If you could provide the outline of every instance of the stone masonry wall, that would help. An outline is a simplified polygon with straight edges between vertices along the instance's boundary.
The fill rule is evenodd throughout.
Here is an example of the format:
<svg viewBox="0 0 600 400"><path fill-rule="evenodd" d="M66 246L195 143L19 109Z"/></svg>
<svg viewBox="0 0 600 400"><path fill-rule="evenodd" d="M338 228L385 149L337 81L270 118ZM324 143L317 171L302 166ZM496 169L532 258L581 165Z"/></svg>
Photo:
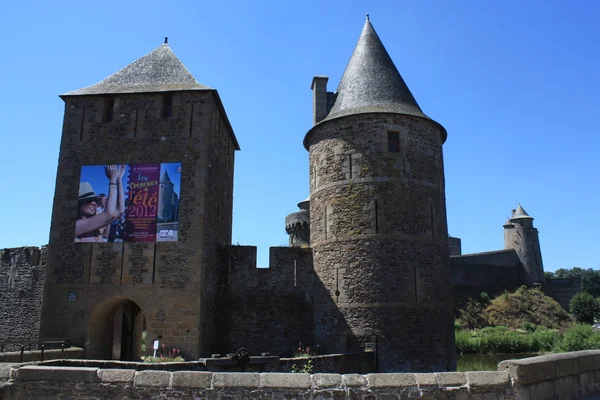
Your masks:
<svg viewBox="0 0 600 400"><path fill-rule="evenodd" d="M38 340L40 318L41 314L46 262L46 248L23 247L21 248L1 249L0 255L0 342L9 339L25 339ZM19 350L19 346L15 345L3 345L4 351Z"/></svg>
<svg viewBox="0 0 600 400"><path fill-rule="evenodd" d="M77 400L97 398L150 399L297 399L329 399L402 400L407 399L450 400L512 399L529 400L570 400L581 399L600 392L600 351L581 351L515 360L507 360L499 364L497 371L425 373L333 374L245 373L137 370L129 369L104 369L92 367L16 366L9 371L11 380L7 383L0 383L0 400L11 400L67 398Z"/></svg>
<svg viewBox="0 0 600 400"><path fill-rule="evenodd" d="M451 280L455 298L455 303L460 303L464 298L473 296L478 297L481 292L486 292L489 296L493 296L502 293L506 290L513 291L525 283L521 279L521 275L519 272L522 267L515 251L511 249L488 252L462 255L450 257L451 271Z"/></svg>
<svg viewBox="0 0 600 400"><path fill-rule="evenodd" d="M271 247L270 252L270 268L256 268L256 247L246 246L232 246L224 250L223 258L224 272L221 283L221 291L219 295L217 337L215 352L225 354L237 351L240 347L247 347L253 355L265 352L280 356L291 356L300 343L307 345L313 345L312 294L314 282L311 248Z"/></svg>
<svg viewBox="0 0 600 400"><path fill-rule="evenodd" d="M162 94L129 94L116 96L114 118L111 122L102 122L106 96L65 97L65 113L53 209L41 329L42 335L56 337L85 337L88 356L107 358L107 345L96 342L111 337L111 315L125 302L131 300L139 306L145 318L149 340L158 339L169 346L179 347L186 358L196 358L206 347L206 327L212 325L210 287L214 282L217 255L212 254L217 245L230 244L232 190L229 182L218 184L231 179L233 166L233 137L215 91L175 92L172 97L173 107L172 117L161 118ZM137 243L73 243L80 170L82 166L130 163L159 163L164 162L182 162L179 240L175 242ZM215 147L221 151L225 145L229 149L220 162L215 161ZM206 216L217 213L221 218Z"/></svg>
<svg viewBox="0 0 600 400"><path fill-rule="evenodd" d="M445 199L441 131L434 123L413 117L383 114L363 114L336 119L317 125L307 134L310 156L311 241L316 273L324 290L316 290L314 304L316 340L328 346L330 351L350 351L368 346L377 340L380 356L380 371L441 371L454 369L454 339ZM388 152L388 132L399 133L400 152Z"/></svg>

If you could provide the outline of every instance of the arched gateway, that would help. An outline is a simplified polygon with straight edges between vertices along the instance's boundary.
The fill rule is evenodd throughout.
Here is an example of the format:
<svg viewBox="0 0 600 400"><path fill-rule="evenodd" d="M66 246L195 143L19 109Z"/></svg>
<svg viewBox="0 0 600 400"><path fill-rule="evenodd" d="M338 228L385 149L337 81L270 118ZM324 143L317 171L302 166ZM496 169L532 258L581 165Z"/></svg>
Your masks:
<svg viewBox="0 0 600 400"><path fill-rule="evenodd" d="M126 361L136 361L141 359L142 334L146 324L144 314L139 306L129 298L123 297L113 297L102 302L94 311L91 316L88 330L86 347L88 351L88 358L95 359L110 359Z"/></svg>

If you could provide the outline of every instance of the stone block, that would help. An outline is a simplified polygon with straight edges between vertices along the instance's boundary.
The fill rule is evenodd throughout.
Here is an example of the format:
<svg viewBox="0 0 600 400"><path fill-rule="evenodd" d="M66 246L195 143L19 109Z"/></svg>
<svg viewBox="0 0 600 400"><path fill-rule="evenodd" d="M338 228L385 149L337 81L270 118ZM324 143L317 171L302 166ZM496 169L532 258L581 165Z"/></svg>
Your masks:
<svg viewBox="0 0 600 400"><path fill-rule="evenodd" d="M26 366L18 369L17 375L17 379L23 381L44 381L49 380L66 381L89 382L96 382L98 368L82 367L56 367L34 366Z"/></svg>
<svg viewBox="0 0 600 400"><path fill-rule="evenodd" d="M438 385L436 378L434 373L416 373L415 376L419 388L426 387L437 387Z"/></svg>
<svg viewBox="0 0 600 400"><path fill-rule="evenodd" d="M575 400L580 398L580 394L579 387L578 377L572 376L568 376L558 379L556 379L553 384L554 390L554 394L555 398L562 400Z"/></svg>
<svg viewBox="0 0 600 400"><path fill-rule="evenodd" d="M204 388L210 388L212 380L212 372L204 372L178 371L172 373L172 387L181 387Z"/></svg>
<svg viewBox="0 0 600 400"><path fill-rule="evenodd" d="M99 369L98 372L98 376L101 381L107 383L126 383L133 382L135 375L135 370L129 369Z"/></svg>
<svg viewBox="0 0 600 400"><path fill-rule="evenodd" d="M292 373L260 373L260 385L264 388L284 388L307 389L311 387L311 378L310 374Z"/></svg>
<svg viewBox="0 0 600 400"><path fill-rule="evenodd" d="M510 384L510 376L508 372L504 371L475 371L471 372L465 372L467 385L472 388L483 387L497 388L506 386Z"/></svg>
<svg viewBox="0 0 600 400"><path fill-rule="evenodd" d="M369 387L373 388L388 387L407 387L412 386L416 387L417 382L414 374L410 373L380 373L376 374L367 374L367 379Z"/></svg>
<svg viewBox="0 0 600 400"><path fill-rule="evenodd" d="M342 377L343 385L347 387L353 387L366 386L367 384L367 380L365 375L355 374L343 374Z"/></svg>
<svg viewBox="0 0 600 400"><path fill-rule="evenodd" d="M135 374L135 386L160 387L167 387L170 385L171 373L166 371L150 371L137 371Z"/></svg>
<svg viewBox="0 0 600 400"><path fill-rule="evenodd" d="M213 373L212 386L215 388L244 387L253 387L257 388L260 384L260 373L237 373L217 372Z"/></svg>
<svg viewBox="0 0 600 400"><path fill-rule="evenodd" d="M313 385L317 388L332 388L339 387L341 384L342 378L340 374L318 373L320 374L313 374L312 379Z"/></svg>
<svg viewBox="0 0 600 400"><path fill-rule="evenodd" d="M465 374L461 372L446 372L442 373L436 373L435 375L438 385L442 387L459 387L465 385L466 381Z"/></svg>
<svg viewBox="0 0 600 400"><path fill-rule="evenodd" d="M554 360L557 378L578 374L579 372L579 364L578 360L579 356L578 354L566 353L559 354L549 355L550 359Z"/></svg>
<svg viewBox="0 0 600 400"><path fill-rule="evenodd" d="M529 399L536 400L552 399L555 398L554 386L552 382L548 381L549 382L542 382L531 385L528 387L529 391Z"/></svg>
<svg viewBox="0 0 600 400"><path fill-rule="evenodd" d="M588 395L586 394L594 393L595 387L594 375L593 371L588 371L586 372L580 372L578 378L579 382L578 382L580 390L583 395Z"/></svg>
<svg viewBox="0 0 600 400"><path fill-rule="evenodd" d="M596 369L594 360L596 356L595 352L591 351L582 351L577 353L581 354L577 357L579 365L579 371L581 372L592 371Z"/></svg>
<svg viewBox="0 0 600 400"><path fill-rule="evenodd" d="M547 380L552 380L556 378L556 373L554 360L548 356L539 356L518 360L510 360L502 361L498 366L498 371L507 371L510 375L512 379L522 386Z"/></svg>

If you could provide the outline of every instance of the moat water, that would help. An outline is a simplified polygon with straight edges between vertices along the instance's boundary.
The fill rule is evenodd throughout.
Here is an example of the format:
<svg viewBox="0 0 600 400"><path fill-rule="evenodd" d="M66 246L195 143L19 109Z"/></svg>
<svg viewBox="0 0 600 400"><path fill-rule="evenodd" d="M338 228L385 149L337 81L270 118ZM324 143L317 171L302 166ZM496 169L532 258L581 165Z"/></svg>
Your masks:
<svg viewBox="0 0 600 400"><path fill-rule="evenodd" d="M512 353L510 354L469 354L459 355L457 358L457 371L461 372L472 371L496 371L498 363L505 360L514 359L518 359L537 356L540 354L524 353Z"/></svg>

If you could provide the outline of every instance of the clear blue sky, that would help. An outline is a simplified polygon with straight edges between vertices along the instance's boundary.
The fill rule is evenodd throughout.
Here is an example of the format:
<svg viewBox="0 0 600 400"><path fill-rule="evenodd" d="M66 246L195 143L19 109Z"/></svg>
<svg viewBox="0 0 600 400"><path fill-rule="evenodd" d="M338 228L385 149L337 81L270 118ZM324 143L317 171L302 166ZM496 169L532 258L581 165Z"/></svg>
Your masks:
<svg viewBox="0 0 600 400"><path fill-rule="evenodd" d="M301 141L311 125L311 77L318 74L330 76L330 91L336 87L360 33L366 12L423 111L446 127L449 135L444 147L449 233L462 238L464 252L488 251L503 248L502 223L519 201L534 218L540 232L545 270L567 267L599 268L600 178L598 119L600 107L600 3L592 1L397 1L163 1L19 1L4 2L0 16L0 76L2 91L0 98L0 167L3 171L0 198L0 248L47 243L62 123L63 103L57 95L95 83L159 46L168 35L170 46L199 82L218 89L243 151L236 153L233 243L258 245L260 266L268 266L268 247L287 244L283 220L308 193L308 156Z"/></svg>

